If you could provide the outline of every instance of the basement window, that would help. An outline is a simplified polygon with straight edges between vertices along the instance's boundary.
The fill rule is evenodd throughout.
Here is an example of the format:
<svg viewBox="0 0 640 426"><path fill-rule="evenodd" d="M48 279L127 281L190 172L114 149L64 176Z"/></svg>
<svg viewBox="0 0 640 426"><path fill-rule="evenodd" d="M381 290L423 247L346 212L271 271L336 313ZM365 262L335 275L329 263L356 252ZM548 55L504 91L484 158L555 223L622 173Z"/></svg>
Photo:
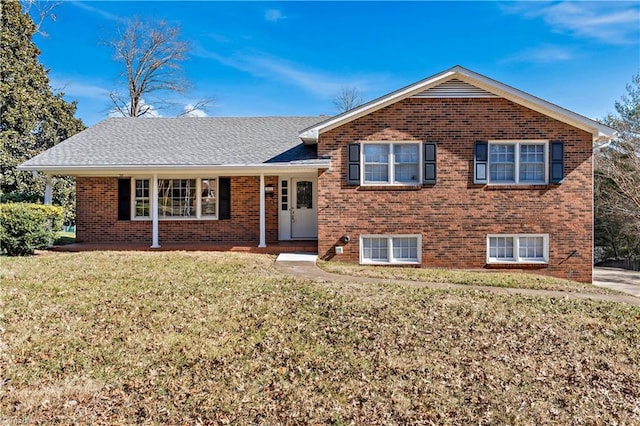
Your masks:
<svg viewBox="0 0 640 426"><path fill-rule="evenodd" d="M487 263L548 263L549 255L549 241L548 234L526 234L508 235L501 234L497 235L487 235Z"/></svg>
<svg viewBox="0 0 640 426"><path fill-rule="evenodd" d="M360 264L419 264L421 257L421 235L364 235L360 237Z"/></svg>

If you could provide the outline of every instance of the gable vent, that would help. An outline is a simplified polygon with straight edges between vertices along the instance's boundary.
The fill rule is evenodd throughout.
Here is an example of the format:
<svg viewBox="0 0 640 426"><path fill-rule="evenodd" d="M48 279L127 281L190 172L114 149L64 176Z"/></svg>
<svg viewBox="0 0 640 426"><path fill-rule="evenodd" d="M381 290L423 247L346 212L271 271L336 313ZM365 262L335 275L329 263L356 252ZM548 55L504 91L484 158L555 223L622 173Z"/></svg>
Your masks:
<svg viewBox="0 0 640 426"><path fill-rule="evenodd" d="M498 97L497 95L457 79L453 79L419 93L413 96L415 98L475 98Z"/></svg>

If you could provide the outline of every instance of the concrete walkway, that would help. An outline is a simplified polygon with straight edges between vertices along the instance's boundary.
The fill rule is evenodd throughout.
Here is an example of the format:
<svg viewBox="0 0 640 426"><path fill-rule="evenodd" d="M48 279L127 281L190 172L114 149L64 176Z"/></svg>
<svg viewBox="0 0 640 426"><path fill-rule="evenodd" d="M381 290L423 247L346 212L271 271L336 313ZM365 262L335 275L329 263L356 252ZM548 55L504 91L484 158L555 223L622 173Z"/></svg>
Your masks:
<svg viewBox="0 0 640 426"><path fill-rule="evenodd" d="M612 289L630 294L640 298L640 272L608 267L596 267L593 271L593 284L597 286Z"/></svg>
<svg viewBox="0 0 640 426"><path fill-rule="evenodd" d="M479 290L504 295L515 295L536 296L582 300L594 300L614 302L640 306L640 298L629 295L614 295L572 292L511 288L454 284L420 282L366 277L358 277L329 273L319 268L314 261L288 261L280 260L275 263L276 267L282 272L296 277L324 282L390 283L438 289L466 289Z"/></svg>

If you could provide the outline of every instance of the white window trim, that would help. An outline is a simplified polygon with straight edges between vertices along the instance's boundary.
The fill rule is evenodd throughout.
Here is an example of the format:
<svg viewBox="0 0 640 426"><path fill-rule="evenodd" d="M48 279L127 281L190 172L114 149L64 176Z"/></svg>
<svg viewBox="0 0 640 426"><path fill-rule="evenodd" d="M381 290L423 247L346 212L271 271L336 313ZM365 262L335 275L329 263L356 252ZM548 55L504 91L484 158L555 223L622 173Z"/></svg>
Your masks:
<svg viewBox="0 0 640 426"><path fill-rule="evenodd" d="M419 141L360 141L360 186L398 186L400 187L421 185L423 181L423 143ZM402 145L401 144L418 145L418 160L417 164L418 172L418 178L415 183L409 182L405 183L401 182L395 182L395 156L393 148L394 145ZM389 146L389 153L387 166L388 168L388 182L365 182L365 156L364 149L365 145L384 145Z"/></svg>
<svg viewBox="0 0 640 426"><path fill-rule="evenodd" d="M181 179L196 179L196 216L180 216L164 217L158 214L158 220L163 221L187 221L200 220L205 221L214 220L218 220L219 216L219 185L220 177L216 175L211 176L189 177L159 176L158 181L162 180ZM216 179L216 212L215 216L208 215L203 217L201 210L202 179ZM145 176L131 176L131 215L132 221L150 221L152 216L136 216L135 203L135 180L149 180L149 196L150 214L156 206L154 204L154 198L152 191L152 181L153 177Z"/></svg>
<svg viewBox="0 0 640 426"><path fill-rule="evenodd" d="M422 236L419 234L366 234L364 235L360 235L359 244L359 258L360 264L367 265L417 265L421 264L422 250ZM374 261L363 258L363 241L368 238L387 238L387 251L390 258L388 261ZM393 258L393 252L392 239L395 238L417 238L417 260L412 261L402 260L397 260Z"/></svg>
<svg viewBox="0 0 640 426"><path fill-rule="evenodd" d="M131 220L151 220L151 216L153 205L153 197L151 185L151 177L131 177L130 181L130 185L131 189L130 192L130 207L131 211L130 216ZM149 198L149 216L136 216L136 180L148 180Z"/></svg>
<svg viewBox="0 0 640 426"><path fill-rule="evenodd" d="M489 140L487 148L487 169L486 173L488 185L502 186L515 185L523 186L542 185L547 185L549 182L549 140ZM539 145L544 145L544 181L532 182L530 181L520 182L520 145ZM515 181L511 182L491 182L491 145L515 145L514 155L515 161L514 167L515 165L514 175Z"/></svg>
<svg viewBox="0 0 640 426"><path fill-rule="evenodd" d="M549 260L549 234L488 234L486 240L486 262L489 264L548 264ZM543 237L543 259L539 260L527 258L520 258L519 252L520 237ZM490 239L496 237L509 238L513 238L514 260L503 260L492 258L490 256Z"/></svg>

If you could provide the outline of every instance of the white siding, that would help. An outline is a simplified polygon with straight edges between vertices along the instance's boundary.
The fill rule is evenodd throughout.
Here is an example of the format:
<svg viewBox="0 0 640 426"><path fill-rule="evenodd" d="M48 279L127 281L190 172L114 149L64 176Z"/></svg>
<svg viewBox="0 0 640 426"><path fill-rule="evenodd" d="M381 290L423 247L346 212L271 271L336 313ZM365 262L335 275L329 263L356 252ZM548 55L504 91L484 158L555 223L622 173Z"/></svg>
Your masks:
<svg viewBox="0 0 640 426"><path fill-rule="evenodd" d="M419 93L413 96L415 98L477 98L498 97L497 95L457 79L453 79Z"/></svg>

